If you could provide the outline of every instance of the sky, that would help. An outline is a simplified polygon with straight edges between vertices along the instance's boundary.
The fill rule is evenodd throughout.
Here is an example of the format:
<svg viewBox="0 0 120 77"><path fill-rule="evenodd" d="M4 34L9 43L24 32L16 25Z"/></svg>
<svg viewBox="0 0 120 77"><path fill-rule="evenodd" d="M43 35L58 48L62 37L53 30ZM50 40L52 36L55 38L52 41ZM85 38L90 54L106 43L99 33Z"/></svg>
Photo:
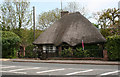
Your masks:
<svg viewBox="0 0 120 77"><path fill-rule="evenodd" d="M118 8L118 3L120 0L32 0L28 0L31 2L30 5L31 10L34 5L35 7L36 18L40 13L46 12L50 10L52 10L56 8L61 8L61 1L62 1L62 7L64 8L67 4L69 2L74 2L72 1L76 2L79 2L81 8L81 5L83 8L83 6L87 8L89 13L90 14L95 13L99 11L101 11L105 9L112 8ZM89 20L94 23L97 22L92 19ZM0 4L1 3L5 0L0 0Z"/></svg>
<svg viewBox="0 0 120 77"><path fill-rule="evenodd" d="M118 8L118 3L120 0L34 0L30 0L31 2L31 9L34 5L36 10L36 15L41 13L44 12L57 8L61 8L61 1L62 1L62 7L64 8L67 4L69 2L74 2L72 1L76 2L79 2L80 5L78 6L83 7L83 6L86 7L89 13L90 14L95 13L101 11L105 9L112 8ZM92 22L95 23L97 22L93 19L88 19Z"/></svg>

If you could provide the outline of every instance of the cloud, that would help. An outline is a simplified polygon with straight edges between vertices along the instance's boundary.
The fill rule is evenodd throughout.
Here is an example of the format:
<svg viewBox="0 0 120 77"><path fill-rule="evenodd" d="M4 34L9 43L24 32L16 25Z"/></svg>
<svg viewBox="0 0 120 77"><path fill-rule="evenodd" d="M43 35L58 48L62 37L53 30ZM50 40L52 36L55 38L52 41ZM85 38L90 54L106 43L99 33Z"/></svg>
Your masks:
<svg viewBox="0 0 120 77"><path fill-rule="evenodd" d="M89 0L88 2L87 0L87 5L89 9L93 12L99 11L104 9L113 8L118 8L118 4L119 0Z"/></svg>

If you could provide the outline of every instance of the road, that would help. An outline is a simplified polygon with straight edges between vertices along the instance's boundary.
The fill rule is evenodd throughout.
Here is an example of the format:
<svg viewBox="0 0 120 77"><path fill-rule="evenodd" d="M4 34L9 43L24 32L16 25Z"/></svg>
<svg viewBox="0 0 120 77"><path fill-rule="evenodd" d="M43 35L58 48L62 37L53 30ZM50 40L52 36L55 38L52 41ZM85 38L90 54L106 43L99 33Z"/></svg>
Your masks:
<svg viewBox="0 0 120 77"><path fill-rule="evenodd" d="M53 75L60 76L58 75L69 76L89 76L93 75L96 76L100 76L115 75L117 77L119 77L120 69L118 69L118 65L96 65L80 64L63 64L47 63L38 63L22 62L16 62L6 61L2 61L2 65L0 65L1 69L0 73L2 73L2 75Z"/></svg>

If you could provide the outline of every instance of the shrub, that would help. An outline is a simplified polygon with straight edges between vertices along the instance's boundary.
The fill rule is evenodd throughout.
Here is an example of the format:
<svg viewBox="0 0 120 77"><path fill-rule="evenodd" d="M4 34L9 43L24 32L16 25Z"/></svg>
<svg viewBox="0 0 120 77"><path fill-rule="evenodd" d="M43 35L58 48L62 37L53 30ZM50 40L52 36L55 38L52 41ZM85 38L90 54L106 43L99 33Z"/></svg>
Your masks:
<svg viewBox="0 0 120 77"><path fill-rule="evenodd" d="M74 56L76 57L80 57L78 58L83 57L89 57L89 51L88 50L84 50L81 48L76 48L76 51L74 51Z"/></svg>
<svg viewBox="0 0 120 77"><path fill-rule="evenodd" d="M120 60L120 35L113 35L115 36L111 36L107 37L107 39L106 48L108 52L108 56L109 60Z"/></svg>
<svg viewBox="0 0 120 77"><path fill-rule="evenodd" d="M69 47L68 49L64 49L61 53L61 56L64 57L69 57L73 56L73 53L72 48Z"/></svg>
<svg viewBox="0 0 120 77"><path fill-rule="evenodd" d="M76 50L71 49L73 48L67 48L69 49L65 49L61 52L61 56L64 57L79 57L77 58L85 57L89 57L89 51L87 50L82 50L82 48L76 48Z"/></svg>
<svg viewBox="0 0 120 77"><path fill-rule="evenodd" d="M2 57L5 58L12 58L16 57L17 49L18 51L20 39L19 36L18 37L15 33L8 31L0 31L2 34Z"/></svg>

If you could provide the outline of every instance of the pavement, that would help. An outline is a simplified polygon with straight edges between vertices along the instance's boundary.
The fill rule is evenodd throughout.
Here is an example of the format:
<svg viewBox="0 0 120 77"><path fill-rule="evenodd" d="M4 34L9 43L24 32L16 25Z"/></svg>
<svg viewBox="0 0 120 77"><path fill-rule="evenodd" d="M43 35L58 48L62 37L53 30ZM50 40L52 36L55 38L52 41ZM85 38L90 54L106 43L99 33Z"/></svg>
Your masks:
<svg viewBox="0 0 120 77"><path fill-rule="evenodd" d="M47 60L33 59L0 59L0 61L6 61L19 62L26 62L39 63L53 63L66 64L87 64L100 65L120 65L120 62L114 61L108 61L94 60Z"/></svg>

